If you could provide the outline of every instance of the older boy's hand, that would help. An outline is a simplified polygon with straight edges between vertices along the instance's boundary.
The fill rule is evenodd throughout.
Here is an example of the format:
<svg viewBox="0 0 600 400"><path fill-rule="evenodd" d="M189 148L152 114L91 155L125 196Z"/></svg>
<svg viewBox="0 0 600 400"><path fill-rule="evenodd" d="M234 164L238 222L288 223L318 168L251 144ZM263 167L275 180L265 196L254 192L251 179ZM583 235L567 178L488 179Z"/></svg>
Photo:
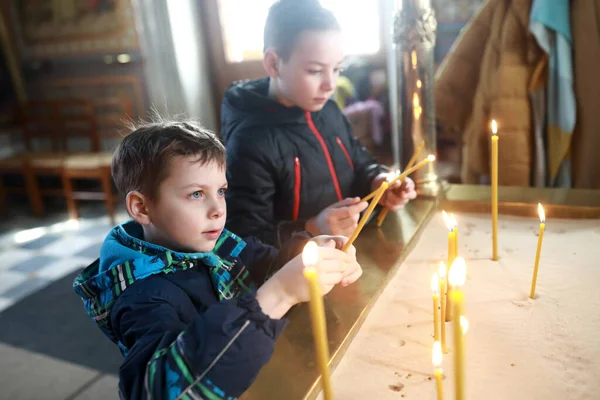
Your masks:
<svg viewBox="0 0 600 400"><path fill-rule="evenodd" d="M315 217L310 219L306 224L305 229L314 235L334 235L351 236L357 226L360 215L368 206L368 202L361 202L359 197L347 198L332 205L323 210Z"/></svg>
<svg viewBox="0 0 600 400"><path fill-rule="evenodd" d="M411 200L416 198L417 194L415 190L415 185L411 178L406 177L403 181L397 181L388 188L380 200L379 204L390 209L390 210L394 211L406 205ZM372 187L375 190L380 187L381 183L387 179L387 174L381 174L373 180Z"/></svg>

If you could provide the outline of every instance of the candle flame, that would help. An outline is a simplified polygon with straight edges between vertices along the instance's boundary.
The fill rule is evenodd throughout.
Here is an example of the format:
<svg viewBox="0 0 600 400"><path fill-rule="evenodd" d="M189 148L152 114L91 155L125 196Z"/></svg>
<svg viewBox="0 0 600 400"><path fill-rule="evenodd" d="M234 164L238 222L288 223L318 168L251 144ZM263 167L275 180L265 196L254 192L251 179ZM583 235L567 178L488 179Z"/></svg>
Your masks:
<svg viewBox="0 0 600 400"><path fill-rule="evenodd" d="M416 69L417 63L417 55L415 50L414 49L411 53L411 61L413 69Z"/></svg>
<svg viewBox="0 0 600 400"><path fill-rule="evenodd" d="M541 204L542 203L538 203L538 212L540 220L541 223L545 223L545 213L543 208Z"/></svg>
<svg viewBox="0 0 600 400"><path fill-rule="evenodd" d="M417 84L416 82L417 88L421 88L422 87L422 83L421 80L417 80Z"/></svg>
<svg viewBox="0 0 600 400"><path fill-rule="evenodd" d="M419 107L420 103L418 94L415 92L413 95L413 106L415 107Z"/></svg>
<svg viewBox="0 0 600 400"><path fill-rule="evenodd" d="M462 331L463 334L466 334L469 328L469 322L466 317L465 317L461 315L460 318L460 324Z"/></svg>
<svg viewBox="0 0 600 400"><path fill-rule="evenodd" d="M453 214L451 213L449 216L451 223L452 230L455 230L453 229L457 228L457 222Z"/></svg>
<svg viewBox="0 0 600 400"><path fill-rule="evenodd" d="M452 231L453 229L452 222L448 214L444 209L442 212L442 213L445 224L449 231Z"/></svg>
<svg viewBox="0 0 600 400"><path fill-rule="evenodd" d="M439 293L439 280L438 273L434 273L432 276L431 281L431 290L433 291L434 295L438 295Z"/></svg>
<svg viewBox="0 0 600 400"><path fill-rule="evenodd" d="M435 161L436 157L435 156L430 154L427 158L429 162L431 162Z"/></svg>
<svg viewBox="0 0 600 400"><path fill-rule="evenodd" d="M457 286L464 285L466 278L466 264L464 258L460 257L457 257L452 264L449 271L448 275L448 279L449 283L453 286Z"/></svg>
<svg viewBox="0 0 600 400"><path fill-rule="evenodd" d="M302 253L302 257L303 263L305 267L313 267L317 265L318 259L318 245L313 241L308 241L305 246Z"/></svg>
<svg viewBox="0 0 600 400"><path fill-rule="evenodd" d="M433 363L435 367L439 367L441 365L442 361L442 349L441 344L439 341L435 341L433 345L432 358L432 363Z"/></svg>
<svg viewBox="0 0 600 400"><path fill-rule="evenodd" d="M493 119L491 122L491 127L492 133L493 135L497 135L498 130L498 126L496 120Z"/></svg>
<svg viewBox="0 0 600 400"><path fill-rule="evenodd" d="M439 271L438 273L441 280L444 280L446 276L446 265L442 260L439 265Z"/></svg>

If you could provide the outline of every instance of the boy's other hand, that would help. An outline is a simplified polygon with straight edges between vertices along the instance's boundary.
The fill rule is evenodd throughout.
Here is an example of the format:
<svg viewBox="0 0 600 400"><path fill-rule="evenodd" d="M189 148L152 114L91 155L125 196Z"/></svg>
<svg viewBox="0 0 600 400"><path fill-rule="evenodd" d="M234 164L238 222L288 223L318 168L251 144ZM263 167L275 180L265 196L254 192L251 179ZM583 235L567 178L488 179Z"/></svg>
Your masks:
<svg viewBox="0 0 600 400"><path fill-rule="evenodd" d="M273 318L280 318L294 305L301 302L306 302L310 300L310 296L307 283L303 273L305 267L302 258L302 253L290 261L266 282L259 289L256 296L263 312ZM337 248L338 242L343 246L348 238L342 238L327 236L320 236L313 239L319 246L319 261L316 266L322 295L328 294L336 284L348 285L356 281L362 275L362 270L356 259L356 251L352 245L346 253Z"/></svg>
<svg viewBox="0 0 600 400"><path fill-rule="evenodd" d="M407 177L402 181L396 181L388 188L382 197L379 202L380 205L388 208L392 211L395 211L404 206L411 200L416 198L417 194L415 190L415 185L413 180ZM381 174L373 180L372 186L373 190L378 189L383 181L387 180L387 174Z"/></svg>
<svg viewBox="0 0 600 400"><path fill-rule="evenodd" d="M333 204L322 211L316 216L307 221L305 229L314 235L332 235L351 236L354 231L357 227L360 213L368 207L368 202L361 202L358 196L353 198L348 198Z"/></svg>

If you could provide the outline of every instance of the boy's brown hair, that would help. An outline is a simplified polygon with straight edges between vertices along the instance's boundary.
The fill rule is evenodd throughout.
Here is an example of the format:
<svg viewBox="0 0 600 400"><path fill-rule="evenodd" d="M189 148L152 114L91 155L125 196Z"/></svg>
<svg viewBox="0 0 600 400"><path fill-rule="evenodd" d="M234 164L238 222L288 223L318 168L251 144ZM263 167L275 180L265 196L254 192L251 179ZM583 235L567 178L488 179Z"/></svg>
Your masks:
<svg viewBox="0 0 600 400"><path fill-rule="evenodd" d="M123 138L113 155L112 162L112 176L120 194L124 197L131 191L138 191L151 199L157 198L159 185L169 174L171 160L176 157L197 156L196 162L205 163L215 162L225 169L225 148L217 136L194 121L176 121L160 120L156 122L147 123L131 127L131 132Z"/></svg>

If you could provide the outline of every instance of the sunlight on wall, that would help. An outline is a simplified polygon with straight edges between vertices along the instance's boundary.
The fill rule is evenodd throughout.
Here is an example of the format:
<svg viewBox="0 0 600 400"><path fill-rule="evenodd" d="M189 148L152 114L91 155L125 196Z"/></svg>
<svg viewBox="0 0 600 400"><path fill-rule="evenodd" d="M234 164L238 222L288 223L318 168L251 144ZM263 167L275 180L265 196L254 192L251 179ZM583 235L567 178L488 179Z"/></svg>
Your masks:
<svg viewBox="0 0 600 400"><path fill-rule="evenodd" d="M273 4L274 0L219 0L220 14L227 62L239 62L258 59L262 58L263 46L263 31L269 7ZM341 26L346 46L346 53L350 55L360 55L376 53L380 48L380 24L378 12L378 3L374 1L354 0L320 0L323 7L330 9L336 16Z"/></svg>

